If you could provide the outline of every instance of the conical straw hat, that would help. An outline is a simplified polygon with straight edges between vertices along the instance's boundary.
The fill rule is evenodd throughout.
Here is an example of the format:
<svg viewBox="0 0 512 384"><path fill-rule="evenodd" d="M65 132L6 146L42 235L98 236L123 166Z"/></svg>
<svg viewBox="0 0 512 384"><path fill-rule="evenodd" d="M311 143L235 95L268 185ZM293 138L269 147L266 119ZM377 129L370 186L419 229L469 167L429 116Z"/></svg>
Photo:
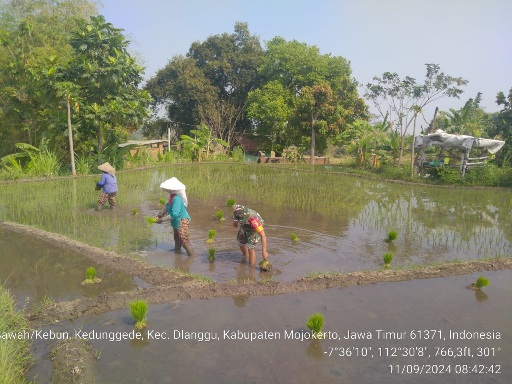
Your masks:
<svg viewBox="0 0 512 384"><path fill-rule="evenodd" d="M107 162L104 163L97 167L100 171L109 173L110 175L115 176L116 170Z"/></svg>
<svg viewBox="0 0 512 384"><path fill-rule="evenodd" d="M161 182L160 188L165 191L169 192L173 191L184 190L186 189L186 186L182 183L175 177L171 177L173 178L167 180L162 183Z"/></svg>

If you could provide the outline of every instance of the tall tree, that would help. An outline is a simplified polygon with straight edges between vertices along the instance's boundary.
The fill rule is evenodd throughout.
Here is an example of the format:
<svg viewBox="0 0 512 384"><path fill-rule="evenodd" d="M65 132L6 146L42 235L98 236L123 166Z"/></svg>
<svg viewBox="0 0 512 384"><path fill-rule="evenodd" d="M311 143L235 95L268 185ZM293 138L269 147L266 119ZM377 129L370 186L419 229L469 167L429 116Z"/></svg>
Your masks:
<svg viewBox="0 0 512 384"><path fill-rule="evenodd" d="M510 165L512 160L512 87L510 89L507 96L502 92L497 93L496 103L502 107L502 109L494 118L494 124L489 131L490 136L493 138L506 141L503 147L496 155L497 162L501 165Z"/></svg>
<svg viewBox="0 0 512 384"><path fill-rule="evenodd" d="M61 110L60 101L53 91L51 83L57 66L65 64L70 58L72 51L70 44L71 32L77 29L77 19L86 18L97 13L96 2L84 0L13 0L0 2L0 141L4 144L0 150L9 152L14 147L14 143L22 141L37 145L43 135L52 135L51 128L57 125L66 126L65 114Z"/></svg>
<svg viewBox="0 0 512 384"><path fill-rule="evenodd" d="M217 137L230 143L235 132L248 129L249 123L245 114L245 109L248 92L258 86L259 80L258 68L261 62L263 52L258 37L250 34L246 23L236 23L233 34L225 34L211 36L203 42L193 42L185 59L181 56L174 57L165 68L159 71L156 76L148 81L147 88L156 100L155 108L165 106L169 120L181 125L182 131L187 132L205 122Z"/></svg>
<svg viewBox="0 0 512 384"><path fill-rule="evenodd" d="M373 77L373 83L367 84L366 88L365 97L372 101L382 118L389 114L390 121L394 123L394 128L399 135L401 140L400 153L398 159L398 166L400 164L403 153L405 136L419 114L423 115L426 106L444 97L454 97L458 98L463 91L459 87L467 84L467 80L446 75L440 71L440 66L436 64L426 64L427 71L423 84L418 84L414 78L407 76L402 80L397 73L386 72L380 77Z"/></svg>
<svg viewBox="0 0 512 384"><path fill-rule="evenodd" d="M95 134L98 154L100 162L105 140L109 144L111 149L129 134L140 127L144 118L148 116L151 99L148 92L139 88L142 79L143 69L128 52L127 48L130 43L124 37L121 30L116 28L102 16L91 17L89 21L80 22L79 29L73 36L71 43L73 50L73 57L68 67L64 68L62 75L65 79L77 85L80 89L81 108L78 118L81 122L82 135Z"/></svg>
<svg viewBox="0 0 512 384"><path fill-rule="evenodd" d="M343 129L357 118L365 118L367 113L366 105L357 93L357 83L351 76L351 70L348 61L341 57L333 57L329 55L322 55L317 47L294 41L287 41L280 37L276 37L267 43L267 50L260 70L266 84L260 89L268 93L267 84L271 84L276 89L275 83L279 83L283 91L280 98L250 98L251 104L248 110L278 110L282 105L282 100L286 100L289 116L287 122L274 127L278 130L285 129L285 133L271 136L281 138L277 145L286 145L293 139L294 144L304 148L309 145L312 162L315 151L326 147L327 139ZM271 121L268 117L266 122L260 119L255 121L257 132L268 132Z"/></svg>
<svg viewBox="0 0 512 384"><path fill-rule="evenodd" d="M482 108L480 108L481 97L481 93L478 93L475 99L470 98L460 110L450 109L449 112L441 111L438 124L441 122L441 128L449 133L468 135L479 137L483 137L487 135L492 122L488 114L484 112Z"/></svg>

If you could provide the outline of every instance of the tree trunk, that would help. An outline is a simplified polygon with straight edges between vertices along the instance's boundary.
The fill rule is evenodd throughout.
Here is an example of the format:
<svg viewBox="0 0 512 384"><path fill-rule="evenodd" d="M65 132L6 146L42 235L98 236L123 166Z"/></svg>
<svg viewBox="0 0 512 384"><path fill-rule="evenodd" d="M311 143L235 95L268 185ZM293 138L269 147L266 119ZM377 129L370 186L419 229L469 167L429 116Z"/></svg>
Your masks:
<svg viewBox="0 0 512 384"><path fill-rule="evenodd" d="M315 149L315 127L314 129L315 123L315 119L312 119L311 136L310 156L310 164L314 165Z"/></svg>
<svg viewBox="0 0 512 384"><path fill-rule="evenodd" d="M98 144L98 164L101 164L102 162L102 158L103 146L102 137L101 126L99 123L97 128Z"/></svg>
<svg viewBox="0 0 512 384"><path fill-rule="evenodd" d="M415 147L414 149L415 143L415 137L416 125L417 113L415 113L414 117L413 132L412 139L411 158L411 178L413 177L414 173L414 163Z"/></svg>
<svg viewBox="0 0 512 384"><path fill-rule="evenodd" d="M74 156L74 149L73 138L71 122L71 114L70 101L70 97L71 96L67 95L67 116L68 130L68 134L70 149L71 167L73 176L76 176L76 172Z"/></svg>

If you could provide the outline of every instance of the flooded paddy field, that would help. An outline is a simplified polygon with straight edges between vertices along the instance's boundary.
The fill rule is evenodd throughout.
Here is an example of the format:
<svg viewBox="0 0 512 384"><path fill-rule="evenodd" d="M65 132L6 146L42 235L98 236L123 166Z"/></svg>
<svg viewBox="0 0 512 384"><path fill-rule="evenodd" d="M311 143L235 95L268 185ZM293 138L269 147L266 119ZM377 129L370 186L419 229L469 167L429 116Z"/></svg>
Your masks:
<svg viewBox="0 0 512 384"><path fill-rule="evenodd" d="M394 283L381 283L359 287L337 288L320 291L261 297L240 297L179 301L150 306L148 312L148 328L144 334L144 340L91 340L94 354L98 359L93 366L97 382L135 382L134 378L143 378L147 382L172 383L309 383L313 382L336 383L406 383L508 383L512 378L512 367L508 359L512 350L511 312L508 303L512 293L511 276L509 271L486 272L492 283L479 293L466 288L476 279L477 274ZM116 332L129 332L133 330L133 322L127 309L81 318L44 327L45 331L73 333L77 329L87 333ZM38 363L30 373L41 382L46 382L52 370L47 353L53 342L40 340L33 348ZM301 340L307 317L316 311L325 315L324 330L328 336L322 340ZM467 337L468 333L483 332L489 339L453 339L455 333ZM266 339L247 340L251 333L270 336ZM421 375L407 372L423 366L425 370ZM486 366L486 373L466 372L475 368L479 370ZM350 334L366 338L345 338ZM404 366L405 373L395 373ZM490 373L491 368L501 373Z"/></svg>
<svg viewBox="0 0 512 384"><path fill-rule="evenodd" d="M131 332L134 326L126 302L135 297L149 300L148 330L167 334L168 340L149 339L121 341L91 340L95 358L94 373L98 382L131 382L136 377L148 382L241 383L305 382L350 383L370 382L397 383L411 381L422 383L509 383L512 377L507 358L511 354L510 257L512 253L512 195L509 190L437 188L361 179L318 168L204 164L184 165L119 173L118 208L95 212L96 196L93 177L1 184L0 220L7 224L0 227L0 279L16 298L19 305L55 301L52 311L68 307L55 323L42 326L42 331L69 332L78 328L86 331ZM267 274L243 263L226 201L231 198L258 211L264 219L273 271ZM170 223L147 225L145 217L154 217L161 208L160 199L166 197L159 188L161 182L176 175L188 188L191 240L197 256L175 252ZM324 332L372 334L373 339L283 340L286 332L304 334L306 317L317 311L325 315ZM466 331L501 335L501 339L459 340L375 339L377 330L386 330L410 336L412 331L430 330L443 335ZM248 341L224 339L207 341L173 338L176 330L223 335L225 330L276 333L281 339ZM48 340L37 340L32 347L36 362L29 375L38 382L48 382L52 371ZM103 281L96 286L84 287L80 284L89 265L94 265ZM491 285L477 292L467 288L480 274L490 279ZM24 229L9 228L8 223L19 223L34 229L32 236L23 234ZM463 371L475 366L501 371L475 374ZM393 252L391 268L383 271L383 254ZM427 366L437 373L419 375L414 369ZM216 230L215 243L206 245L210 228ZM210 247L216 250L214 263L207 260ZM215 215L221 209L227 219L221 222ZM479 347L494 355L477 356ZM397 233L396 240L386 241L391 230ZM193 279L198 276L205 280L194 286ZM425 358L425 351L442 355ZM454 350L465 355L453 358ZM338 356L350 349L351 356ZM182 280L174 275L186 272ZM449 366L450 372L438 373ZM293 233L300 241L291 241ZM475 355L466 355L468 347Z"/></svg>

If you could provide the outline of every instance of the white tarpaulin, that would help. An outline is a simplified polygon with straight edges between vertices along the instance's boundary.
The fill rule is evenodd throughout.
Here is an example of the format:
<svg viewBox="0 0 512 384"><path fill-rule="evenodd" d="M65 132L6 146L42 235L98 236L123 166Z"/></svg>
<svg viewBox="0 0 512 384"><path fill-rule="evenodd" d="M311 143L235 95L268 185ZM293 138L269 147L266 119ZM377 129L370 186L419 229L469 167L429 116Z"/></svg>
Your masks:
<svg viewBox="0 0 512 384"><path fill-rule="evenodd" d="M449 134L441 130L435 131L437 132L426 135L420 135L415 138L415 147L422 147L436 146L445 147L455 147L464 150L475 148L479 148L486 149L489 153L494 154L500 150L505 143L505 141L490 139L478 138L472 137L474 136Z"/></svg>

